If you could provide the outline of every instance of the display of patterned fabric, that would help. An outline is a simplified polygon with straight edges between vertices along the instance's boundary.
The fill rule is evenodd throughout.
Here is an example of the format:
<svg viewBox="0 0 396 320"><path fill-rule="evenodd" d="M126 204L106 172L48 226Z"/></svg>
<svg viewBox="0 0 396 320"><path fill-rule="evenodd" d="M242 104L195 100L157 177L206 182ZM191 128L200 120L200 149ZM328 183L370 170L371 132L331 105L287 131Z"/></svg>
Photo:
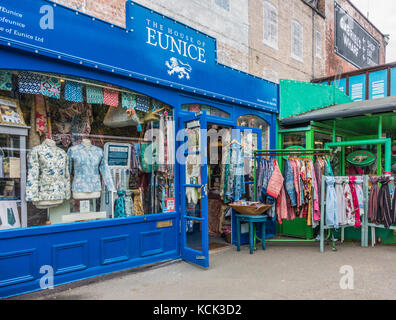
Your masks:
<svg viewBox="0 0 396 320"><path fill-rule="evenodd" d="M142 204L141 194L140 190L134 190L133 194L134 210L134 215L137 216L144 215L143 202Z"/></svg>
<svg viewBox="0 0 396 320"><path fill-rule="evenodd" d="M384 223L385 228L389 228L395 221L393 216L391 204L391 198L389 188L389 177L385 176L384 176L380 178L379 182L381 185L381 187L378 194L378 200L377 219L376 223L381 224L379 223Z"/></svg>
<svg viewBox="0 0 396 320"><path fill-rule="evenodd" d="M125 191L123 190L117 190L118 198L115 202L114 209L114 218L121 218L126 216L125 207Z"/></svg>
<svg viewBox="0 0 396 320"><path fill-rule="evenodd" d="M121 98L121 102L122 108L127 109L135 109L136 105L136 95L123 92L122 91Z"/></svg>
<svg viewBox="0 0 396 320"><path fill-rule="evenodd" d="M338 228L338 224L337 203L337 197L335 189L335 177L326 176L324 177L326 184L327 188L326 193L326 210L325 214L326 218L326 226L331 227Z"/></svg>
<svg viewBox="0 0 396 320"><path fill-rule="evenodd" d="M357 192L355 183L356 179L356 177L349 177L349 182L350 188L352 195L353 202L354 206L355 222L355 226L356 228L360 228L361 227L360 210L359 202Z"/></svg>
<svg viewBox="0 0 396 320"><path fill-rule="evenodd" d="M12 73L9 71L0 71L0 90L11 91L13 87L12 84Z"/></svg>
<svg viewBox="0 0 396 320"><path fill-rule="evenodd" d="M104 102L104 96L103 91L101 87L91 86L86 86L86 93L87 103L92 104L103 104Z"/></svg>
<svg viewBox="0 0 396 320"><path fill-rule="evenodd" d="M45 76L41 76L41 80L40 87L41 94L52 98L60 99L61 87L61 83L59 79L54 77Z"/></svg>
<svg viewBox="0 0 396 320"><path fill-rule="evenodd" d="M245 191L244 174L244 160L243 151L241 146L236 144L232 144L230 153L227 160L226 166L225 177L227 178L225 182L224 199L224 203L228 203L240 200Z"/></svg>
<svg viewBox="0 0 396 320"><path fill-rule="evenodd" d="M70 179L68 161L66 152L56 146L53 140L46 139L41 145L34 147L28 155L28 173L26 185L26 201L40 201L55 200L70 199Z"/></svg>
<svg viewBox="0 0 396 320"><path fill-rule="evenodd" d="M73 102L83 102L83 85L80 83L75 82L71 81L66 81L65 84L65 91L64 96L66 101L67 100Z"/></svg>
<svg viewBox="0 0 396 320"><path fill-rule="evenodd" d="M107 88L104 88L103 91L103 104L113 107L118 107L119 103L119 93L118 91Z"/></svg>
<svg viewBox="0 0 396 320"><path fill-rule="evenodd" d="M41 77L40 75L29 72L20 72L18 75L18 85L19 91L20 93L35 94L41 94Z"/></svg>
<svg viewBox="0 0 396 320"><path fill-rule="evenodd" d="M45 104L44 97L40 95L36 95L38 96L35 96L36 118L36 127L37 133L38 131L40 135L46 135L48 130L47 115Z"/></svg>
<svg viewBox="0 0 396 320"><path fill-rule="evenodd" d="M149 111L149 107L150 99L146 96L142 96L138 95L137 97L136 95L136 105L135 109L143 112L148 113Z"/></svg>
<svg viewBox="0 0 396 320"><path fill-rule="evenodd" d="M105 159L103 150L101 148L91 145L87 146L80 144L70 148L67 153L69 158L69 170L71 173L74 167L74 177L72 187L72 192L98 192L102 190L100 175L101 173L104 183L109 191L115 191L114 183L113 182L110 171Z"/></svg>
<svg viewBox="0 0 396 320"><path fill-rule="evenodd" d="M371 191L370 191L368 212L370 221L374 223L377 221L378 205L378 200L379 188L378 183L380 179L380 177L372 177L370 176L369 178L371 182ZM396 197L393 198L396 199Z"/></svg>

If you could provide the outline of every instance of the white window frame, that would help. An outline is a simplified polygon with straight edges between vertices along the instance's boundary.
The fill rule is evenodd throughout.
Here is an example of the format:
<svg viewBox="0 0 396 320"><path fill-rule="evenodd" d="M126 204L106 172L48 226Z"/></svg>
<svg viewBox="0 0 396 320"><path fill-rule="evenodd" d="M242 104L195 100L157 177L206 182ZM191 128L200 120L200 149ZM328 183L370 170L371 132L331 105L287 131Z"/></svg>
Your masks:
<svg viewBox="0 0 396 320"><path fill-rule="evenodd" d="M322 34L318 29L316 32L315 43L316 53L316 57L321 58L323 57L323 51L322 38Z"/></svg>
<svg viewBox="0 0 396 320"><path fill-rule="evenodd" d="M278 50L278 11L276 7L270 2L265 0L264 2L263 0L263 43L273 48L274 49ZM271 20L273 13L276 18L276 22ZM266 37L267 34L269 34L269 38L267 40Z"/></svg>
<svg viewBox="0 0 396 320"><path fill-rule="evenodd" d="M303 32L303 27L301 23L296 20L292 20L291 25L291 57L296 60L302 62L303 62L304 51ZM296 27L300 29L301 33L300 34L299 40L301 47L301 56L296 55L294 51L294 44Z"/></svg>

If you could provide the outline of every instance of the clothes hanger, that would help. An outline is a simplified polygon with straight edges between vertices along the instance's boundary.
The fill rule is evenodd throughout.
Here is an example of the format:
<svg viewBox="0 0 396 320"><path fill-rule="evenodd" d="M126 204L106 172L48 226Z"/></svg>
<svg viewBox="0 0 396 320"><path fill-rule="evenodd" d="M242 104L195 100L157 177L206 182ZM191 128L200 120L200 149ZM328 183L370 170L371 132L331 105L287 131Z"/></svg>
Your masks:
<svg viewBox="0 0 396 320"><path fill-rule="evenodd" d="M223 147L226 148L230 146L235 143L239 145L244 149L245 148L244 145L243 145L236 140L237 139L233 139L232 141L225 146Z"/></svg>

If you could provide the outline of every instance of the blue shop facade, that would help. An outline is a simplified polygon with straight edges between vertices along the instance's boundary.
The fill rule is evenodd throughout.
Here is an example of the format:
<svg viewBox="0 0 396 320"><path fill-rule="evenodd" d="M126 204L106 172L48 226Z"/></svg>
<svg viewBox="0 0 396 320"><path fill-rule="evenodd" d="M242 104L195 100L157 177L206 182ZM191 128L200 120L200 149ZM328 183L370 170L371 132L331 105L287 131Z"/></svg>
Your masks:
<svg viewBox="0 0 396 320"><path fill-rule="evenodd" d="M276 148L276 117L279 112L279 85L217 63L216 39L131 1L126 2L126 29L46 0L3 0L0 7L0 211L0 298L45 289L51 276L54 286L113 272L173 259L182 259L205 268L209 268L209 251L211 244L231 238L228 242L235 243L233 213L227 210L227 201L244 199L253 200L253 168L251 150ZM232 199L234 190L224 190L224 179L229 179L222 170L221 163L231 145L243 145L245 173L243 185L237 188L241 196ZM270 221L267 226L267 237L275 233L274 226Z"/></svg>

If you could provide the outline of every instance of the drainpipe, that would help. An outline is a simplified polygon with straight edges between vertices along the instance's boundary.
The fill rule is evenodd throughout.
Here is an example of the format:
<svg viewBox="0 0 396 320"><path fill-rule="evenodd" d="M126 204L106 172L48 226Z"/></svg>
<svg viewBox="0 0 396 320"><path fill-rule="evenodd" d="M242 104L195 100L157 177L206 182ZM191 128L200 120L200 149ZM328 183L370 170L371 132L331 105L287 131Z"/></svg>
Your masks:
<svg viewBox="0 0 396 320"><path fill-rule="evenodd" d="M316 13L314 9L312 9L312 78L315 79L315 13Z"/></svg>

